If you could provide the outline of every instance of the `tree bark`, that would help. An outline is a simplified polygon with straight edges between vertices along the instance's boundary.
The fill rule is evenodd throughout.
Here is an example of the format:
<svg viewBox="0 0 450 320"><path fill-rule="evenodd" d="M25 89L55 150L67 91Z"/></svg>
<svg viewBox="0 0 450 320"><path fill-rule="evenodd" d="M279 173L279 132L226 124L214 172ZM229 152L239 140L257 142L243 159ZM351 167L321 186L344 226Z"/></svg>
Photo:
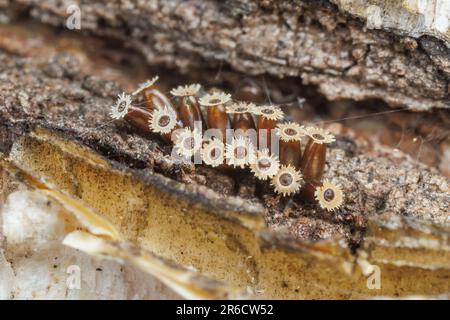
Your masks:
<svg viewBox="0 0 450 320"><path fill-rule="evenodd" d="M337 136L328 150L325 178L340 183L346 198L342 207L332 214L295 198L281 199L247 172L227 173L204 166L182 166L170 160L171 147L152 135L143 136L123 121L112 121L108 113L118 94L139 78L138 73L129 73L99 65L98 55L105 54L119 66L130 62L118 53L122 47L132 48L145 55L148 65L169 67L173 71L159 74L161 87L167 91L174 85L198 80L207 87L215 83L215 74L219 69L234 86L247 74L269 74L268 80L272 92L311 83L330 99L382 99L394 106L403 106L415 111L448 107L448 54L445 43L428 35L416 40L378 30L364 30L364 23L341 12L327 1L199 1L109 2L93 1L82 5L82 31L95 35L110 46L106 50L83 32L81 39L92 49L81 52L65 31L60 42L38 28L29 36L22 32L31 27L19 19L19 13L28 14L45 23L62 26L67 18L66 4L56 5L57 1L16 1L1 2L5 9L1 19L17 17L23 25L0 27L0 205L12 184L27 182L26 175L33 175L47 182L49 187L95 209L123 232L128 240L160 253L180 265L192 265L202 272L240 287L258 289L262 283L268 288L267 298L362 298L377 295L434 295L448 292L449 256L449 179L399 150L384 146L376 139L367 139L337 122L325 127ZM368 263L381 265L384 291L374 292L366 288L366 278L360 275L348 283L348 265L364 275L371 273ZM435 130L435 113L426 114L430 136ZM397 113L399 123L414 122L411 114ZM40 183L37 179L27 187L39 189ZM143 230L150 237L141 243ZM303 286L306 294L291 289ZM113 39L123 41L116 48ZM318 115L321 105L314 103ZM186 75L181 80L178 71Z"/></svg>
<svg viewBox="0 0 450 320"><path fill-rule="evenodd" d="M188 74L196 68L208 66L218 68L225 66L252 75L269 74L279 78L293 77L295 81L316 86L329 99L382 99L392 106L408 108L412 110L429 110L433 108L448 108L450 104L449 88L450 64L450 50L446 44L448 33L443 33L441 39L427 35L427 30L410 34L419 38L408 37L405 31L393 33L385 30L368 29L373 23L377 27L392 30L392 19L377 26L378 16L367 18L368 23L339 10L337 6L327 1L257 1L230 0L226 1L180 0L142 2L134 0L125 3L117 1L91 1L80 5L81 15L81 31L121 41L124 46L133 48L144 55L149 65L165 65ZM35 1L29 0L7 0L4 6L11 15L25 12L45 23L64 27L68 16L66 3L54 0ZM347 10L354 8L350 13L361 18L366 18L360 12L365 5L355 0L353 6L344 5L342 1L334 1ZM373 1L379 5L380 13L403 9L391 1ZM399 25L395 31L404 26L403 22ZM207 79L212 75L202 75Z"/></svg>
<svg viewBox="0 0 450 320"><path fill-rule="evenodd" d="M346 195L346 201L340 214L330 216L317 213L315 208L289 204L278 205L279 200L272 197L258 199L254 190L260 188L251 177L239 175L235 177L207 168L185 168L168 160L164 155L170 153L170 147L151 136L142 136L122 121L112 122L109 116L109 110L120 90L116 83L85 75L81 70L81 65L74 56L64 53L48 58L22 58L0 53L1 79L9 79L0 83L0 120L1 152L8 154L16 140L38 127L43 127L88 146L111 161L118 162L129 168L160 173L180 182L197 185L206 185L220 196L239 196L252 200L253 205L260 208L263 203L267 209L267 222L274 227L281 224L289 225L297 236L306 240L327 238L331 235L343 234L353 244L359 244L366 218L386 211L402 215L407 214L416 218L440 224L447 224L450 205L448 179L439 175L437 170L428 168L399 151L386 148L375 142L369 142L340 125L328 127L337 135L337 142L331 146L327 156L327 167L325 178L339 180ZM311 232L305 234L298 230L305 226L297 223L300 216L314 221ZM219 201L213 198L212 203Z"/></svg>

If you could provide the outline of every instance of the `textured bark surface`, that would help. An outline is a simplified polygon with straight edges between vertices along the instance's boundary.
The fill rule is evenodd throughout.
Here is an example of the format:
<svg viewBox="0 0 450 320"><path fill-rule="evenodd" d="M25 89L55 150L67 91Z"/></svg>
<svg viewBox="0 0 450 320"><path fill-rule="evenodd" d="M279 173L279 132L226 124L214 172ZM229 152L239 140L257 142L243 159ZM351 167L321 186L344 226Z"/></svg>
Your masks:
<svg viewBox="0 0 450 320"><path fill-rule="evenodd" d="M448 95L449 53L443 42L428 36L415 40L380 31L364 29L364 23L341 13L327 1L198 1L90 1L82 5L82 31L76 32L43 26L40 22L63 27L69 2L59 1L0 0L0 22L13 18L12 23L0 26L0 153L27 170L60 183L59 187L98 210L126 231L130 241L142 244L139 230L149 228L148 248L180 264L193 266L244 287L248 283L258 289L257 279L277 282L270 297L302 297L295 288L319 287L310 297L334 296L351 297L355 287L345 282L334 264L301 254L309 246L316 246L322 253L326 242L333 254L338 246L353 266L359 265L364 275L371 273L368 262L382 266L384 295L398 295L448 292L448 227L450 223L450 192L449 187L450 155ZM259 79L258 102L283 103L288 119L304 124L320 124L337 136L328 151L325 177L341 185L345 194L344 206L332 214L304 202L301 197L280 198L267 184L256 180L247 170L224 172L204 166L179 166L168 155L172 149L155 136L143 136L123 121L112 121L108 113L119 92L133 90L137 83L159 73L161 89L166 93L173 86L197 81L208 88L214 85L230 92L238 99L240 85ZM248 230L218 217L224 212L261 228L267 224L271 230L248 238ZM270 252L278 245L294 255L278 257L283 263L272 264L277 253L253 259L261 254L259 245ZM441 109L425 113L383 109L382 102L368 98L382 99L392 105L417 110ZM0 205L11 185L0 164ZM88 146L96 155L82 148L60 147L56 136ZM95 159L108 162L106 175L99 175ZM327 102L316 88L330 99L351 98L364 102L345 101ZM204 241L208 233L223 242ZM185 244L198 250L183 255ZM364 278L351 283L366 286ZM216 252L223 252L219 263ZM193 234L191 225L199 227ZM221 223L210 225L212 219Z"/></svg>
<svg viewBox="0 0 450 320"><path fill-rule="evenodd" d="M315 85L329 99L349 98L359 100L371 98L381 99L393 106L407 107L413 110L428 110L432 108L446 108L450 107L449 88L449 50L443 42L435 38L425 36L418 39L402 38L384 31L366 29L364 23L343 13L327 1L243 1L239 0L219 1L181 0L141 2L143 1L90 1L80 5L82 21L81 31L120 40L123 46L134 49L143 54L150 65L165 65L188 73L197 67L230 68L249 74L268 74L280 77L293 77L292 82ZM0 3L8 17L25 11L42 22L64 27L67 16L66 10L68 3L54 0L35 1L27 0L7 0ZM213 75L203 74L202 79L213 78Z"/></svg>
<svg viewBox="0 0 450 320"><path fill-rule="evenodd" d="M402 1L394 0L332 0L330 1L338 5L340 9L353 15L361 18L366 21L367 27L373 29L385 29L400 35L417 38L424 35L430 35L445 42L450 49L450 31L449 27L450 11L450 3L446 0L406 0Z"/></svg>
<svg viewBox="0 0 450 320"><path fill-rule="evenodd" d="M346 197L345 205L333 215L291 199L282 199L271 192L267 185L258 183L249 173L227 174L205 167L182 167L172 163L168 157L170 146L164 145L151 137L142 137L124 123L111 121L108 115L109 109L120 89L116 83L85 75L77 59L69 54L59 54L50 58L26 58L0 53L0 106L0 150L7 154L13 142L34 127L43 126L85 144L108 158L135 169L159 173L184 183L207 186L217 192L219 197L234 195L240 196L257 208L264 204L267 209L266 220L272 228L288 228L298 239L309 240L326 239L341 235L345 237L351 246L358 246L365 230L367 218L383 212L405 215L439 224L449 224L450 202L448 180L436 171L421 164L401 152L383 148L377 143L371 144L339 126L328 127L337 135L337 142L331 146L328 155L326 177L342 184Z"/></svg>

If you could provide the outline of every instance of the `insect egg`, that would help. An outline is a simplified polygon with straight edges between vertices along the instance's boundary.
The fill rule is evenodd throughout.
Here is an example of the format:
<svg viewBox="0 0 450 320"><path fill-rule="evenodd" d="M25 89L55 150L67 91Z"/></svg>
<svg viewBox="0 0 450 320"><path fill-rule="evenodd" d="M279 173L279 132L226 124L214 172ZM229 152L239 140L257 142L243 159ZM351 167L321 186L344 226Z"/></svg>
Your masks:
<svg viewBox="0 0 450 320"><path fill-rule="evenodd" d="M293 166L289 165L288 166L282 165L280 169L276 175L272 179L272 184L276 192L285 196L297 193L299 190L303 181L301 173L296 170Z"/></svg>
<svg viewBox="0 0 450 320"><path fill-rule="evenodd" d="M297 123L289 122L291 123L278 124L276 133L280 138L279 149L280 147L279 154L280 162L285 165L291 165L298 170L300 168L301 154L301 139L304 134L304 128Z"/></svg>
<svg viewBox="0 0 450 320"><path fill-rule="evenodd" d="M244 168L246 165L254 163L256 160L256 151L254 146L248 138L241 136L231 138L231 143L226 145L226 155L227 163L232 166L237 167Z"/></svg>
<svg viewBox="0 0 450 320"><path fill-rule="evenodd" d="M326 210L331 211L338 209L342 205L343 201L343 193L341 189L338 185L332 183L326 180L320 187L316 188L315 195L315 199L318 203L321 208Z"/></svg>
<svg viewBox="0 0 450 320"><path fill-rule="evenodd" d="M159 90L155 84L160 77L156 76L151 79L146 81L139 85L137 89L131 94L134 96L140 94L143 96L147 110L150 112L157 108L161 108L165 106L172 106L169 98Z"/></svg>
<svg viewBox="0 0 450 320"><path fill-rule="evenodd" d="M219 92L215 92L217 93L208 94L200 98L199 103L203 106L207 106L207 127L210 129L217 129L221 136L222 141L225 142L226 138L227 129L231 129L231 123L225 109L225 104L231 101L231 95Z"/></svg>
<svg viewBox="0 0 450 320"><path fill-rule="evenodd" d="M223 142L218 139L214 138L210 140L206 141L203 145L201 152L203 162L208 165L212 165L210 166L215 167L222 165L224 161L225 146L224 146Z"/></svg>
<svg viewBox="0 0 450 320"><path fill-rule="evenodd" d="M193 85L180 86L172 90L171 89L171 94L176 98L178 106L178 111L179 117L184 126L189 128L194 129L197 121L197 127L199 123L202 124L202 132L204 129L204 121L196 95L197 95L200 89L200 84L191 84Z"/></svg>
<svg viewBox="0 0 450 320"><path fill-rule="evenodd" d="M145 82L139 86L137 90L133 92L133 95L138 95L136 94L142 93L145 102L146 108L151 113L154 109L165 107L165 106L173 108L172 104L169 98L163 93L161 91L155 84L159 77L157 76L152 79Z"/></svg>
<svg viewBox="0 0 450 320"><path fill-rule="evenodd" d="M272 177L276 175L279 169L280 165L278 158L274 155L269 153L269 151L267 148L257 152L257 157L255 161L251 166L251 170L257 178L261 180L265 180Z"/></svg>
<svg viewBox="0 0 450 320"><path fill-rule="evenodd" d="M334 211L343 204L343 192L339 186L328 181L321 182L325 167L327 145L335 141L335 137L322 129L311 127L305 128L296 122L277 123L284 115L280 107L270 105L256 106L250 102L238 102L231 104L231 95L221 92L212 92L197 99L201 86L197 84L180 86L170 91L175 98L177 109L174 108L170 100L154 85L158 78L156 77L143 83L130 95L123 93L119 95L115 104L111 107L110 116L114 119L123 119L146 133L158 133L165 142L174 142L172 157L182 156L182 160L189 160L198 153L204 163L221 171L231 171L248 166L258 180L270 180L275 192L284 196L290 196L300 192L303 199L311 203L317 203L323 210ZM146 108L133 107L133 95L144 94ZM271 150L272 130L279 136L279 150ZM206 140L204 140L202 130L197 126L198 121L208 129L218 129L216 133L205 132ZM257 129L258 139L254 143L250 134L252 129ZM302 153L301 141L306 135L309 139ZM200 106L206 107L207 115L205 125ZM232 128L237 132L227 137L227 130ZM233 114L231 122L228 114ZM228 137L230 143L224 143ZM254 115L258 118L255 124Z"/></svg>
<svg viewBox="0 0 450 320"><path fill-rule="evenodd" d="M241 102L233 104L226 107L226 112L233 115L233 128L237 134L241 134L246 135L248 130L254 129L255 131L256 127L252 114L253 110L256 106L252 103Z"/></svg>
<svg viewBox="0 0 450 320"><path fill-rule="evenodd" d="M155 109L151 114L148 125L152 132L159 133L164 140L169 143L172 142L172 134L175 130L179 128L177 121L177 115L174 109L168 106L163 106L165 107Z"/></svg>
<svg viewBox="0 0 450 320"><path fill-rule="evenodd" d="M268 105L264 106L254 107L254 114L259 116L257 122L256 126L258 130L258 148L261 149L267 147L270 151L271 149L272 133L275 129L277 125L277 121L281 120L283 117L283 113L279 106L273 106Z"/></svg>
<svg viewBox="0 0 450 320"><path fill-rule="evenodd" d="M120 94L119 94L115 105L112 106L110 112L110 116L114 119L123 119L127 114L128 113L131 106L132 100L131 96L124 93Z"/></svg>
<svg viewBox="0 0 450 320"><path fill-rule="evenodd" d="M151 115L147 110L133 106L132 103L132 99L131 95L123 93L118 95L116 102L116 104L111 107L110 116L114 119L118 120L120 119L124 119L134 127L138 129L142 132L146 134L150 134L151 132L148 126L148 122Z"/></svg>
<svg viewBox="0 0 450 320"><path fill-rule="evenodd" d="M312 182L317 182L321 181L323 174L325 166L326 158L326 146L335 140L335 137L321 129L317 128L310 127L306 129L306 134L310 137L308 142L305 148L301 162L301 166L302 172L304 176L305 181Z"/></svg>
<svg viewBox="0 0 450 320"><path fill-rule="evenodd" d="M192 130L189 128L185 128L176 135L174 147L176 152L181 156L188 158L192 157L198 151L199 151L202 146L202 134L196 129Z"/></svg>

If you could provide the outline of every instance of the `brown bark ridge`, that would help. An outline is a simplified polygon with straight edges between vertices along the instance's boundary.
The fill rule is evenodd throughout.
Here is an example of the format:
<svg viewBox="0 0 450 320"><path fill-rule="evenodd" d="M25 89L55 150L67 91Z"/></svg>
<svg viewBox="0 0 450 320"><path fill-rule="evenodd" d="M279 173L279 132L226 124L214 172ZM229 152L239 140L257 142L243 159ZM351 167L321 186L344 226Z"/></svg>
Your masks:
<svg viewBox="0 0 450 320"><path fill-rule="evenodd" d="M382 99L392 106L418 111L450 107L449 84L450 50L442 40L426 35L416 39L397 35L388 31L367 29L364 21L339 10L335 5L327 1L309 1L232 0L224 1L204 0L130 1L92 1L81 4L81 31L122 41L124 46L133 48L144 55L149 65L163 65L177 68L186 73L197 67L210 66L217 69L227 66L247 74L268 74L280 77L299 77L303 84L315 85L330 100L347 98L361 100L372 98ZM9 16L25 11L42 22L64 27L67 17L67 2L54 0L35 1L29 0L5 0L0 5Z"/></svg>

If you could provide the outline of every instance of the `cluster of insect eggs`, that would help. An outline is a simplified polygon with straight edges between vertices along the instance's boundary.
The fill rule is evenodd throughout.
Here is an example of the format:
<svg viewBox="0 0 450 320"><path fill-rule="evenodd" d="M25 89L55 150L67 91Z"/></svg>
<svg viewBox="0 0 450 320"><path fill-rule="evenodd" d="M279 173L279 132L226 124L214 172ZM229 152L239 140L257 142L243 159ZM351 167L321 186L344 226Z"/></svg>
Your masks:
<svg viewBox="0 0 450 320"><path fill-rule="evenodd" d="M181 86L170 91L173 99L166 96L155 84L159 77L156 77L143 83L131 94L122 93L118 97L116 104L112 106L110 116L115 119L124 119L133 126L147 134L158 133L166 143L173 143L175 153L187 160L199 153L204 164L223 169L233 167L249 167L254 175L261 180L270 180L276 192L284 196L288 196L299 193L306 201L319 204L321 208L331 211L340 207L343 201L343 193L339 186L326 180L322 181L325 165L327 145L335 140L333 136L320 128L310 127L305 128L294 122L279 122L285 116L279 106L257 106L252 103L232 101L231 95L217 91L202 94L201 86L197 84ZM271 152L272 132L279 138L279 154ZM198 123L202 124L201 128L213 129L217 134L210 138L204 138L203 130L198 128ZM144 101L143 107L133 104L133 98L141 94ZM253 130L257 133L257 141L252 141L246 133ZM308 141L302 153L301 142L305 137ZM234 133L230 140L226 138L231 128ZM205 118L201 108L206 108Z"/></svg>

